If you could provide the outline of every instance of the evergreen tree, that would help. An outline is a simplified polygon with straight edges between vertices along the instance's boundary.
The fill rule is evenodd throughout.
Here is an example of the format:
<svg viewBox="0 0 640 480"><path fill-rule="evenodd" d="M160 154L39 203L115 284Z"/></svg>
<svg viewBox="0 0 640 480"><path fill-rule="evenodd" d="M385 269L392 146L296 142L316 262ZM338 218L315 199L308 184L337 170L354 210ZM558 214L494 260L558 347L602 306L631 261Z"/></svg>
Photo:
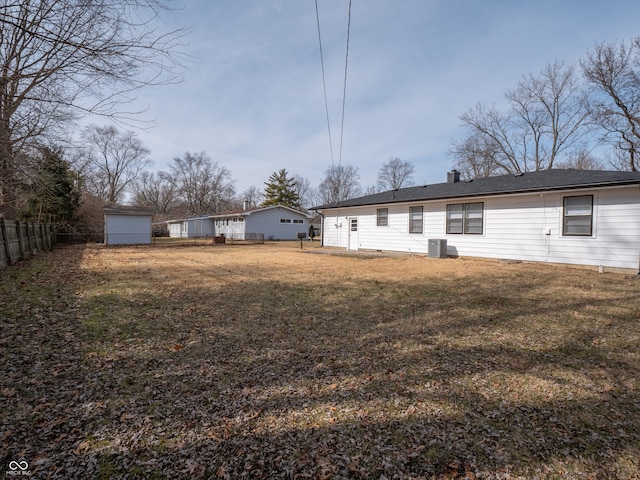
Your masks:
<svg viewBox="0 0 640 480"><path fill-rule="evenodd" d="M80 201L79 193L74 184L74 173L70 168L70 163L62 158L62 150L45 147L41 149L39 158L37 160L37 168L35 177L30 187L30 197L27 203L27 208L22 217L31 221L55 223L62 229L68 229L75 223Z"/></svg>
<svg viewBox="0 0 640 480"><path fill-rule="evenodd" d="M286 169L282 169L271 175L265 185L264 195L265 199L263 205L267 206L274 205L281 205L300 210L301 206L299 195L297 191L295 178L289 177Z"/></svg>

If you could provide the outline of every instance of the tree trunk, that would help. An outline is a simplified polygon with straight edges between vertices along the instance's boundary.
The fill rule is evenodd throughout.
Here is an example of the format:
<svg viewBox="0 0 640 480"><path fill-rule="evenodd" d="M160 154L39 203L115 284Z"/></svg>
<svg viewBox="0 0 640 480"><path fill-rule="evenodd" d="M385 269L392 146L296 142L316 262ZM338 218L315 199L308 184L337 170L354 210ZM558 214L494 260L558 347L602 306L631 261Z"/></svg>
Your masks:
<svg viewBox="0 0 640 480"><path fill-rule="evenodd" d="M5 131L0 131L0 218L11 220L15 219L16 207L16 183L12 144L11 145L9 133L0 126L0 129Z"/></svg>

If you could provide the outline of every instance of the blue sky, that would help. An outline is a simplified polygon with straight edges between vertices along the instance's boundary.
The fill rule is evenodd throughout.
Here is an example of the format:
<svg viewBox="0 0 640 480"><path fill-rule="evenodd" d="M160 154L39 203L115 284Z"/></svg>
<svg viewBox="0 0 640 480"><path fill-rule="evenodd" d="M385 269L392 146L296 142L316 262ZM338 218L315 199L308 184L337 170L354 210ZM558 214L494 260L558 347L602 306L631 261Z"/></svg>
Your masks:
<svg viewBox="0 0 640 480"><path fill-rule="evenodd" d="M640 2L632 0L353 0L342 157L340 162L358 167L363 189L375 183L379 168L391 156L412 162L416 166L415 181L419 184L444 182L453 162L447 154L451 140L461 135L459 116L478 102L502 105L505 91L514 88L523 75L539 72L546 64L557 60L575 64L597 42L629 39L640 33ZM282 168L305 177L316 187L332 162L326 119L314 0L183 0L174 2L180 9L170 23L192 26L184 51L190 55L182 84L146 89L139 99L157 125L139 135L152 152L156 170L166 169L171 159L188 151L202 151L232 172L238 193L254 184L261 188L271 173ZM348 0L318 0L334 154L333 161L338 164L348 5Z"/></svg>

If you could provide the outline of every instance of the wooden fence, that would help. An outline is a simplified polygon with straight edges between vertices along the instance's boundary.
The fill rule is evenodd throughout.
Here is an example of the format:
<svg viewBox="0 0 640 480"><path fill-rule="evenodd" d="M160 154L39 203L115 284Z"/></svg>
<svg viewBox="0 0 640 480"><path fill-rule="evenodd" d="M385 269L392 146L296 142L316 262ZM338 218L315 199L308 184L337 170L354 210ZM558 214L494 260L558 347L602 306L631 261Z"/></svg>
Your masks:
<svg viewBox="0 0 640 480"><path fill-rule="evenodd" d="M2 267L13 264L19 260L27 258L37 252L43 251L51 249L55 241L55 228L53 225L11 220L7 220L0 218L0 267Z"/></svg>

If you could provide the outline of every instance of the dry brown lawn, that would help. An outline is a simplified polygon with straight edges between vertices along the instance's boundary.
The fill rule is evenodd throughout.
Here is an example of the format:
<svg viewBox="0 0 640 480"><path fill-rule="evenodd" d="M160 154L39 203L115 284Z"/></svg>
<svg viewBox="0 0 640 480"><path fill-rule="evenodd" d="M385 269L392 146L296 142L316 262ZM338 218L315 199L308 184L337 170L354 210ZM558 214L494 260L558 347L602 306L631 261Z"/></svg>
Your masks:
<svg viewBox="0 0 640 480"><path fill-rule="evenodd" d="M259 245L117 248L61 248L0 272L0 333L2 381L0 393L0 473L10 476L9 462L26 461L33 478L368 478L385 479L468 478L640 478L640 279L636 276L536 264L512 264L470 259L430 259L423 256L366 254L350 255L294 242Z"/></svg>

